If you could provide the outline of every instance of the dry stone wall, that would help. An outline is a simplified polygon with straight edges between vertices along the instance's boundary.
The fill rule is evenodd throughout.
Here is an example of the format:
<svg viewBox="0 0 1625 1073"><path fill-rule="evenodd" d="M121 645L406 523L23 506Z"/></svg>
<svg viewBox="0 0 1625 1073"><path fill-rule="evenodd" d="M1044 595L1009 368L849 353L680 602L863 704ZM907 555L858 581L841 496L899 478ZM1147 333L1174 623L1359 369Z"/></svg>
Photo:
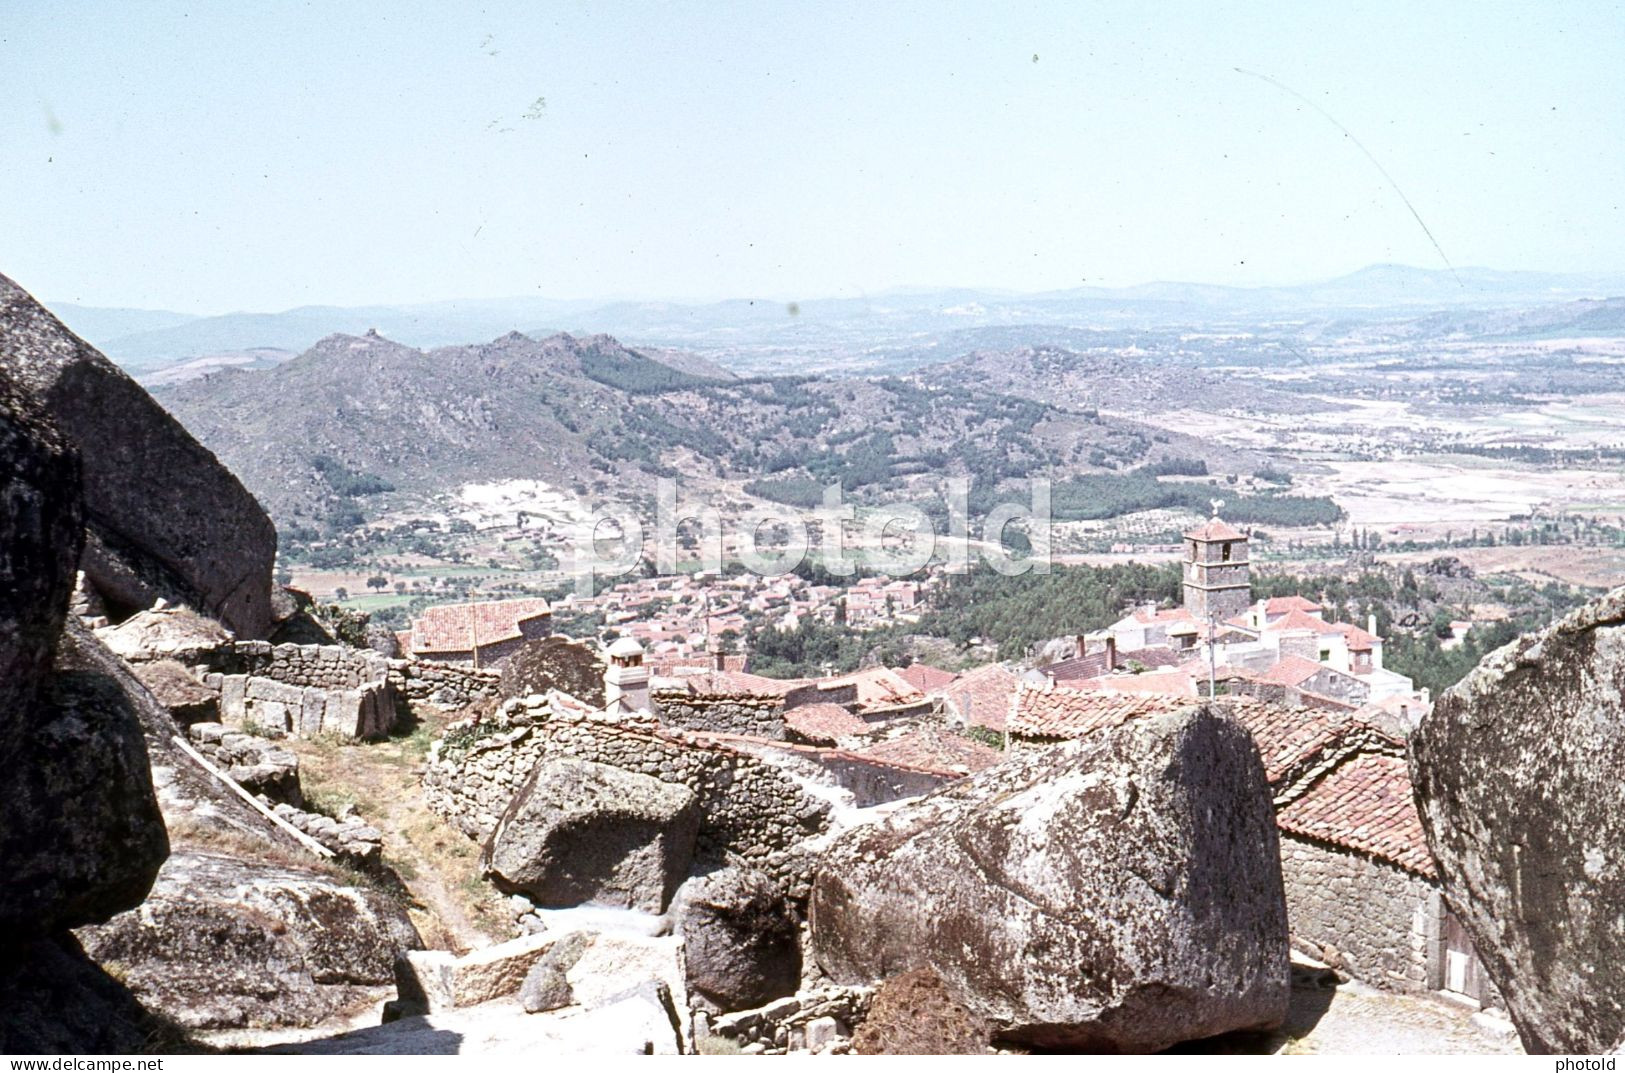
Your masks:
<svg viewBox="0 0 1625 1073"><path fill-rule="evenodd" d="M1439 940L1440 898L1435 884L1422 877L1373 858L1296 837L1284 831L1279 836L1291 934L1301 944L1307 944L1318 957L1366 983L1392 990L1416 992L1438 987L1433 968Z"/></svg>
<svg viewBox="0 0 1625 1073"><path fill-rule="evenodd" d="M544 698L532 697L511 724L493 722L455 728L435 744L422 781L429 805L472 838L487 839L512 797L543 759L566 757L602 763L689 787L699 798L702 817L696 854L702 864L744 863L782 882L793 899L805 899L815 856L800 845L829 827L830 801L811 794L789 768L646 721L618 721L549 711Z"/></svg>
<svg viewBox="0 0 1625 1073"><path fill-rule="evenodd" d="M777 741L785 738L784 703L780 698L749 695L728 696L718 695L693 695L684 690L663 690L654 692L652 699L655 712L660 722L666 726L702 732L743 735Z"/></svg>
<svg viewBox="0 0 1625 1073"><path fill-rule="evenodd" d="M475 702L498 697L501 674L499 670L456 665L425 660L389 660L389 680L399 696L413 709L428 703L443 710L457 710Z"/></svg>
<svg viewBox="0 0 1625 1073"><path fill-rule="evenodd" d="M228 726L306 738L326 733L356 740L387 735L396 722L396 695L390 681L390 662L373 652L334 645L298 645L250 641L225 644L214 654L217 670L205 675L204 684L220 692L220 718Z"/></svg>

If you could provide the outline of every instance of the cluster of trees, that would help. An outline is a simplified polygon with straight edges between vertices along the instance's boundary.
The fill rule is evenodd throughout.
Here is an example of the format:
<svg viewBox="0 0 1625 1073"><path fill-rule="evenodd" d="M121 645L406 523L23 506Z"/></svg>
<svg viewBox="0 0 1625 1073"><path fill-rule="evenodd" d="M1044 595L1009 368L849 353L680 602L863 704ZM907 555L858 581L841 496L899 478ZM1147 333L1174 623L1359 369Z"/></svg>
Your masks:
<svg viewBox="0 0 1625 1073"><path fill-rule="evenodd" d="M583 371L588 378L632 394L649 394L695 387L712 383L709 379L683 372L634 352L623 352L593 349L582 352L580 359Z"/></svg>
<svg viewBox="0 0 1625 1073"><path fill-rule="evenodd" d="M1052 514L1059 520L1100 520L1151 509L1183 508L1206 514L1219 487L1210 483L1164 482L1143 468L1126 474L1086 474L1052 486ZM1287 526L1330 525L1343 518L1343 511L1327 496L1296 496L1271 493L1256 495L1240 494L1228 489L1224 490L1224 518L1235 523Z"/></svg>
<svg viewBox="0 0 1625 1073"><path fill-rule="evenodd" d="M1028 573L1009 578L982 565L963 575L953 575L932 592L929 609L912 631L945 638L963 646L981 638L997 642L1000 658L1018 658L1048 639L1102 628L1121 617L1126 604L1173 601L1180 597L1182 581L1178 563L1156 565L1126 564L1099 568L1056 566L1047 574Z"/></svg>

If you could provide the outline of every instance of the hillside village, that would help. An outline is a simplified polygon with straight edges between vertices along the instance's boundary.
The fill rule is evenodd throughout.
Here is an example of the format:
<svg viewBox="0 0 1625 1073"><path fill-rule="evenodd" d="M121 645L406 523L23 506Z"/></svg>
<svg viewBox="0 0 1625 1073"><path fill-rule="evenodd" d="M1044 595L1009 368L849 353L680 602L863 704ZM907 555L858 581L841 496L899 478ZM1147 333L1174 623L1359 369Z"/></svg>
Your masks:
<svg viewBox="0 0 1625 1073"><path fill-rule="evenodd" d="M15 1052L268 1050L274 1053L908 1053L1153 1052L1179 1047L1276 1052L1349 1003L1406 1002L1459 1045L1482 1050L1603 1051L1625 1036L1612 918L1618 897L1617 698L1593 687L1618 673L1619 593L1499 651L1439 699L1384 665L1385 637L1304 594L1255 596L1249 532L1215 516L1182 533L1180 598L1164 606L1129 605L1108 627L1058 636L1023 659L948 668L917 660L787 678L756 673L745 612L780 625L908 623L945 580L864 578L841 590L794 577L645 577L586 598L480 601L427 608L407 628L364 633L273 581L277 530L238 479L126 376L10 281L0 278L0 444L10 464L0 518L0 747L17 789L0 800L1 915L11 937L0 955L0 1049ZM1567 809L1529 807L1559 770ZM1531 881L1515 846L1550 846Z"/></svg>

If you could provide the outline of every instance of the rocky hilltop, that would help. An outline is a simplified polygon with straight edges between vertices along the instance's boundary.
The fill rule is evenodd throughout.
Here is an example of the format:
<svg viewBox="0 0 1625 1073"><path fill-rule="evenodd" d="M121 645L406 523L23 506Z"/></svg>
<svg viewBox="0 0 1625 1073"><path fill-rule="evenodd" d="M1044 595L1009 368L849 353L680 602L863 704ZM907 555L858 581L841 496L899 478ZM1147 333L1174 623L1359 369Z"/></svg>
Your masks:
<svg viewBox="0 0 1625 1073"><path fill-rule="evenodd" d="M73 334L13 282L0 275L0 368L52 422L81 458L85 540L82 567L101 600L120 617L162 598L195 606L245 637L264 637L272 626L271 569L277 538L269 518L242 484L126 374Z"/></svg>

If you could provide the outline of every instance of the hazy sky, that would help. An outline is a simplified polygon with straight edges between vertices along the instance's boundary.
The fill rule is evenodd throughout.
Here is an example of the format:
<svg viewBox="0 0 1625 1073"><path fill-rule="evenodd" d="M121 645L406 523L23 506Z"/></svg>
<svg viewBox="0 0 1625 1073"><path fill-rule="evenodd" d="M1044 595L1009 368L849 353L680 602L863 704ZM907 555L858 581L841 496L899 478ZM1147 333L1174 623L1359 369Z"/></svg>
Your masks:
<svg viewBox="0 0 1625 1073"><path fill-rule="evenodd" d="M1239 67L1274 79L1326 109L1383 164L1455 264L1574 271L1625 269L1625 17L1618 4L1145 4L966 5L881 3L505 4L72 3L68 0L0 0L0 269L45 299L202 312L530 294L558 297L816 297L910 285L963 285L1035 290L1168 279L1250 284L1326 278L1378 261L1442 267L1439 254L1382 173L1325 116Z"/></svg>

